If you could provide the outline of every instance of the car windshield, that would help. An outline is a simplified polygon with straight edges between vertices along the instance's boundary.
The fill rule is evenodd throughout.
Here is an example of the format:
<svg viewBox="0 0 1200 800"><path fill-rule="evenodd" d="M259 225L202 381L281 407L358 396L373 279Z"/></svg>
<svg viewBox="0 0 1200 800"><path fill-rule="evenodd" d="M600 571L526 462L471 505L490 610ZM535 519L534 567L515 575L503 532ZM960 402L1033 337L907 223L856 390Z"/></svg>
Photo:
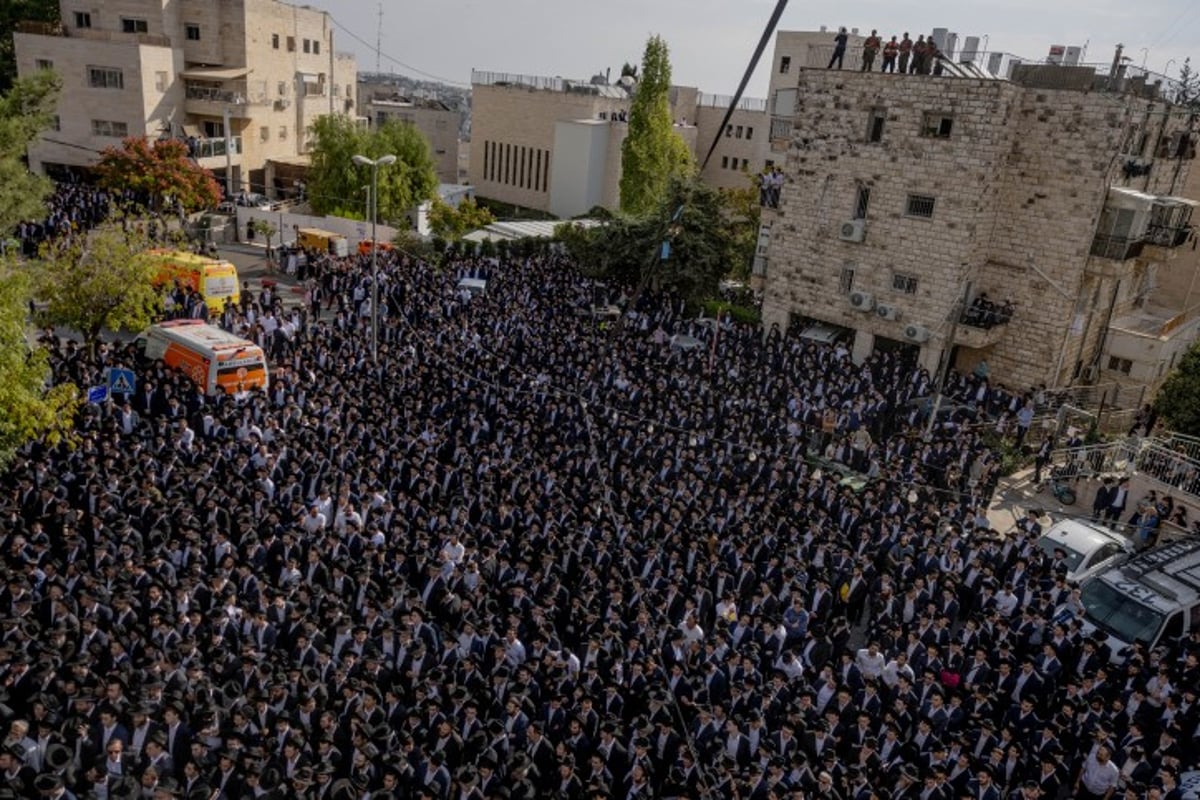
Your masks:
<svg viewBox="0 0 1200 800"><path fill-rule="evenodd" d="M1074 573L1080 566L1084 560L1085 554L1075 550L1058 541L1055 540L1048 536L1042 536L1038 541L1038 546L1049 558L1053 558L1056 550L1062 550L1066 557L1066 561L1068 572Z"/></svg>
<svg viewBox="0 0 1200 800"><path fill-rule="evenodd" d="M1084 585L1081 592L1081 599L1085 608L1085 616L1088 621L1123 642L1132 643L1141 641L1152 644L1164 621L1163 614L1127 596L1114 587L1100 580L1092 580Z"/></svg>

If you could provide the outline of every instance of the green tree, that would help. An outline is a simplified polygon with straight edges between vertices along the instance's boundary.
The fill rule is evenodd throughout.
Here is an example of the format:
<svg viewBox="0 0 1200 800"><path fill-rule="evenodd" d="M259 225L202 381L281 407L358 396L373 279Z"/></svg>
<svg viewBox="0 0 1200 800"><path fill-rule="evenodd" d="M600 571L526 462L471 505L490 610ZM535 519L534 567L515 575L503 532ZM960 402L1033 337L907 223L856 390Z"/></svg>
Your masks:
<svg viewBox="0 0 1200 800"><path fill-rule="evenodd" d="M653 36L646 43L640 78L635 89L628 120L628 134L622 146L622 173L620 181L620 207L623 212L637 216L649 213L659 205L672 178L687 175L694 171L691 153L685 141L674 129L670 106L671 71L667 45L661 37Z"/></svg>
<svg viewBox="0 0 1200 800"><path fill-rule="evenodd" d="M622 215L601 226L585 229L576 223L565 223L556 228L556 237L587 273L597 277L634 287L633 306L646 289L669 290L679 294L691 303L698 303L715 295L737 252L735 238L725 212L725 203L717 190L691 176L672 180L659 204L650 214L640 217Z"/></svg>
<svg viewBox="0 0 1200 800"><path fill-rule="evenodd" d="M158 271L154 257L148 253L149 239L137 226L123 220L102 225L89 235L57 242L46 248L42 262L34 267L36 275L36 296L48 304L45 316L47 323L65 326L80 331L89 349L95 346L102 331L139 331L149 326L155 319L161 307L161 294L154 284Z"/></svg>
<svg viewBox="0 0 1200 800"><path fill-rule="evenodd" d="M310 202L317 214L330 214L337 210L355 207L363 195L363 188L372 182L371 167L355 165L353 155L376 159L386 154L396 155L396 163L378 168L378 218L381 223L395 224L420 203L434 197L438 183L429 143L413 125L391 119L370 130L343 115L327 115L319 118L312 126L311 165L307 182Z"/></svg>
<svg viewBox="0 0 1200 800"><path fill-rule="evenodd" d="M7 93L0 97L0 231L7 233L20 220L40 218L45 215L44 201L52 188L48 180L29 172L24 162L27 147L39 133L49 127L61 87L61 81L54 72L45 71L17 81Z"/></svg>
<svg viewBox="0 0 1200 800"><path fill-rule="evenodd" d="M724 217L729 228L732 249L729 275L740 280L749 278L754 257L757 250L761 216L759 177L746 175L746 186L720 190Z"/></svg>
<svg viewBox="0 0 1200 800"><path fill-rule="evenodd" d="M1200 436L1200 341L1190 347L1164 382L1158 393L1154 403L1154 409L1168 429L1192 436Z"/></svg>
<svg viewBox="0 0 1200 800"><path fill-rule="evenodd" d="M62 384L46 389L50 372L47 353L43 347L30 345L26 320L26 305L29 295L27 275L0 264L0 468L8 463L17 448L32 439L43 437L51 444L56 443L69 434L79 399L78 389L72 384Z"/></svg>
<svg viewBox="0 0 1200 800"><path fill-rule="evenodd" d="M495 221L495 217L489 209L479 206L472 197L461 200L457 208L443 201L439 198L435 198L428 216L428 220L432 233L447 240L454 241L475 230L486 227Z"/></svg>
<svg viewBox="0 0 1200 800"><path fill-rule="evenodd" d="M1177 80L1175 100L1176 104L1193 109L1200 108L1200 77L1190 66L1190 57L1184 59L1179 71L1179 75Z"/></svg>
<svg viewBox="0 0 1200 800"><path fill-rule="evenodd" d="M6 0L0 4L0 92L6 91L15 84L17 73L13 35L19 23L25 22L40 23L56 27L61 19L58 0Z"/></svg>
<svg viewBox="0 0 1200 800"><path fill-rule="evenodd" d="M276 227L271 221L264 219L255 219L249 224L256 235L260 235L264 237L268 252L271 253L271 243L272 239L278 231Z"/></svg>
<svg viewBox="0 0 1200 800"><path fill-rule="evenodd" d="M99 183L112 191L133 191L149 198L151 209L158 211L163 210L171 204L177 204L189 212L215 207L220 201L222 191L210 172L200 167L189 157L186 144L178 139L150 140L145 137L127 137L120 146L106 148L95 168Z"/></svg>

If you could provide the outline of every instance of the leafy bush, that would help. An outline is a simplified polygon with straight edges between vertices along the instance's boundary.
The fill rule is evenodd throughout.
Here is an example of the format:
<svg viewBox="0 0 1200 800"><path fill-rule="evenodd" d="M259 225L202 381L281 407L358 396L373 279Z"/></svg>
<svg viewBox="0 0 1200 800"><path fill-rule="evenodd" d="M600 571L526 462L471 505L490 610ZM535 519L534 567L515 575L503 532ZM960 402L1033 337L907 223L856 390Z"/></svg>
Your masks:
<svg viewBox="0 0 1200 800"><path fill-rule="evenodd" d="M733 304L725 301L709 300L702 304L704 315L708 317L716 317L718 313L731 317L735 322L761 325L762 318L761 313L758 309L748 306Z"/></svg>

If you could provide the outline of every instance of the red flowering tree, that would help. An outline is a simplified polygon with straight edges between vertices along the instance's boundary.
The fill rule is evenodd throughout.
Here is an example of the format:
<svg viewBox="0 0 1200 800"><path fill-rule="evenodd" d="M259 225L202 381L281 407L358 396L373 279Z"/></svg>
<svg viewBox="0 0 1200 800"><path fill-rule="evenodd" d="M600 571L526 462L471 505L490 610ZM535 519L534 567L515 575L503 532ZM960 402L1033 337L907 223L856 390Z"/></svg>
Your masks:
<svg viewBox="0 0 1200 800"><path fill-rule="evenodd" d="M152 210L161 210L165 204L177 202L188 212L215 207L220 202L221 190L212 175L189 158L186 144L180 140L170 139L152 141L144 137L125 138L120 147L110 147L104 151L96 168L101 185L113 191L131 190L146 199Z"/></svg>

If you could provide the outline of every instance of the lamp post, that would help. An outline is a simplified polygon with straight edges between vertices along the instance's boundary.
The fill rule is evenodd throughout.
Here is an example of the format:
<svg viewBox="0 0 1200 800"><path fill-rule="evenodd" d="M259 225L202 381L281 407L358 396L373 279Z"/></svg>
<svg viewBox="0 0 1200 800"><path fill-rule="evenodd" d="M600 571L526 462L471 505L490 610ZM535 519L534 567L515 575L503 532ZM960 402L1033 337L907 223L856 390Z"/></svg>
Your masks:
<svg viewBox="0 0 1200 800"><path fill-rule="evenodd" d="M374 159L355 154L351 160L357 165L371 167L372 177L370 189L370 206L372 229L372 261L371 314L371 343L372 361L377 364L378 314L378 286L379 282L377 252L377 199L378 187L377 180L379 167L389 165L396 161L396 155L386 154Z"/></svg>

